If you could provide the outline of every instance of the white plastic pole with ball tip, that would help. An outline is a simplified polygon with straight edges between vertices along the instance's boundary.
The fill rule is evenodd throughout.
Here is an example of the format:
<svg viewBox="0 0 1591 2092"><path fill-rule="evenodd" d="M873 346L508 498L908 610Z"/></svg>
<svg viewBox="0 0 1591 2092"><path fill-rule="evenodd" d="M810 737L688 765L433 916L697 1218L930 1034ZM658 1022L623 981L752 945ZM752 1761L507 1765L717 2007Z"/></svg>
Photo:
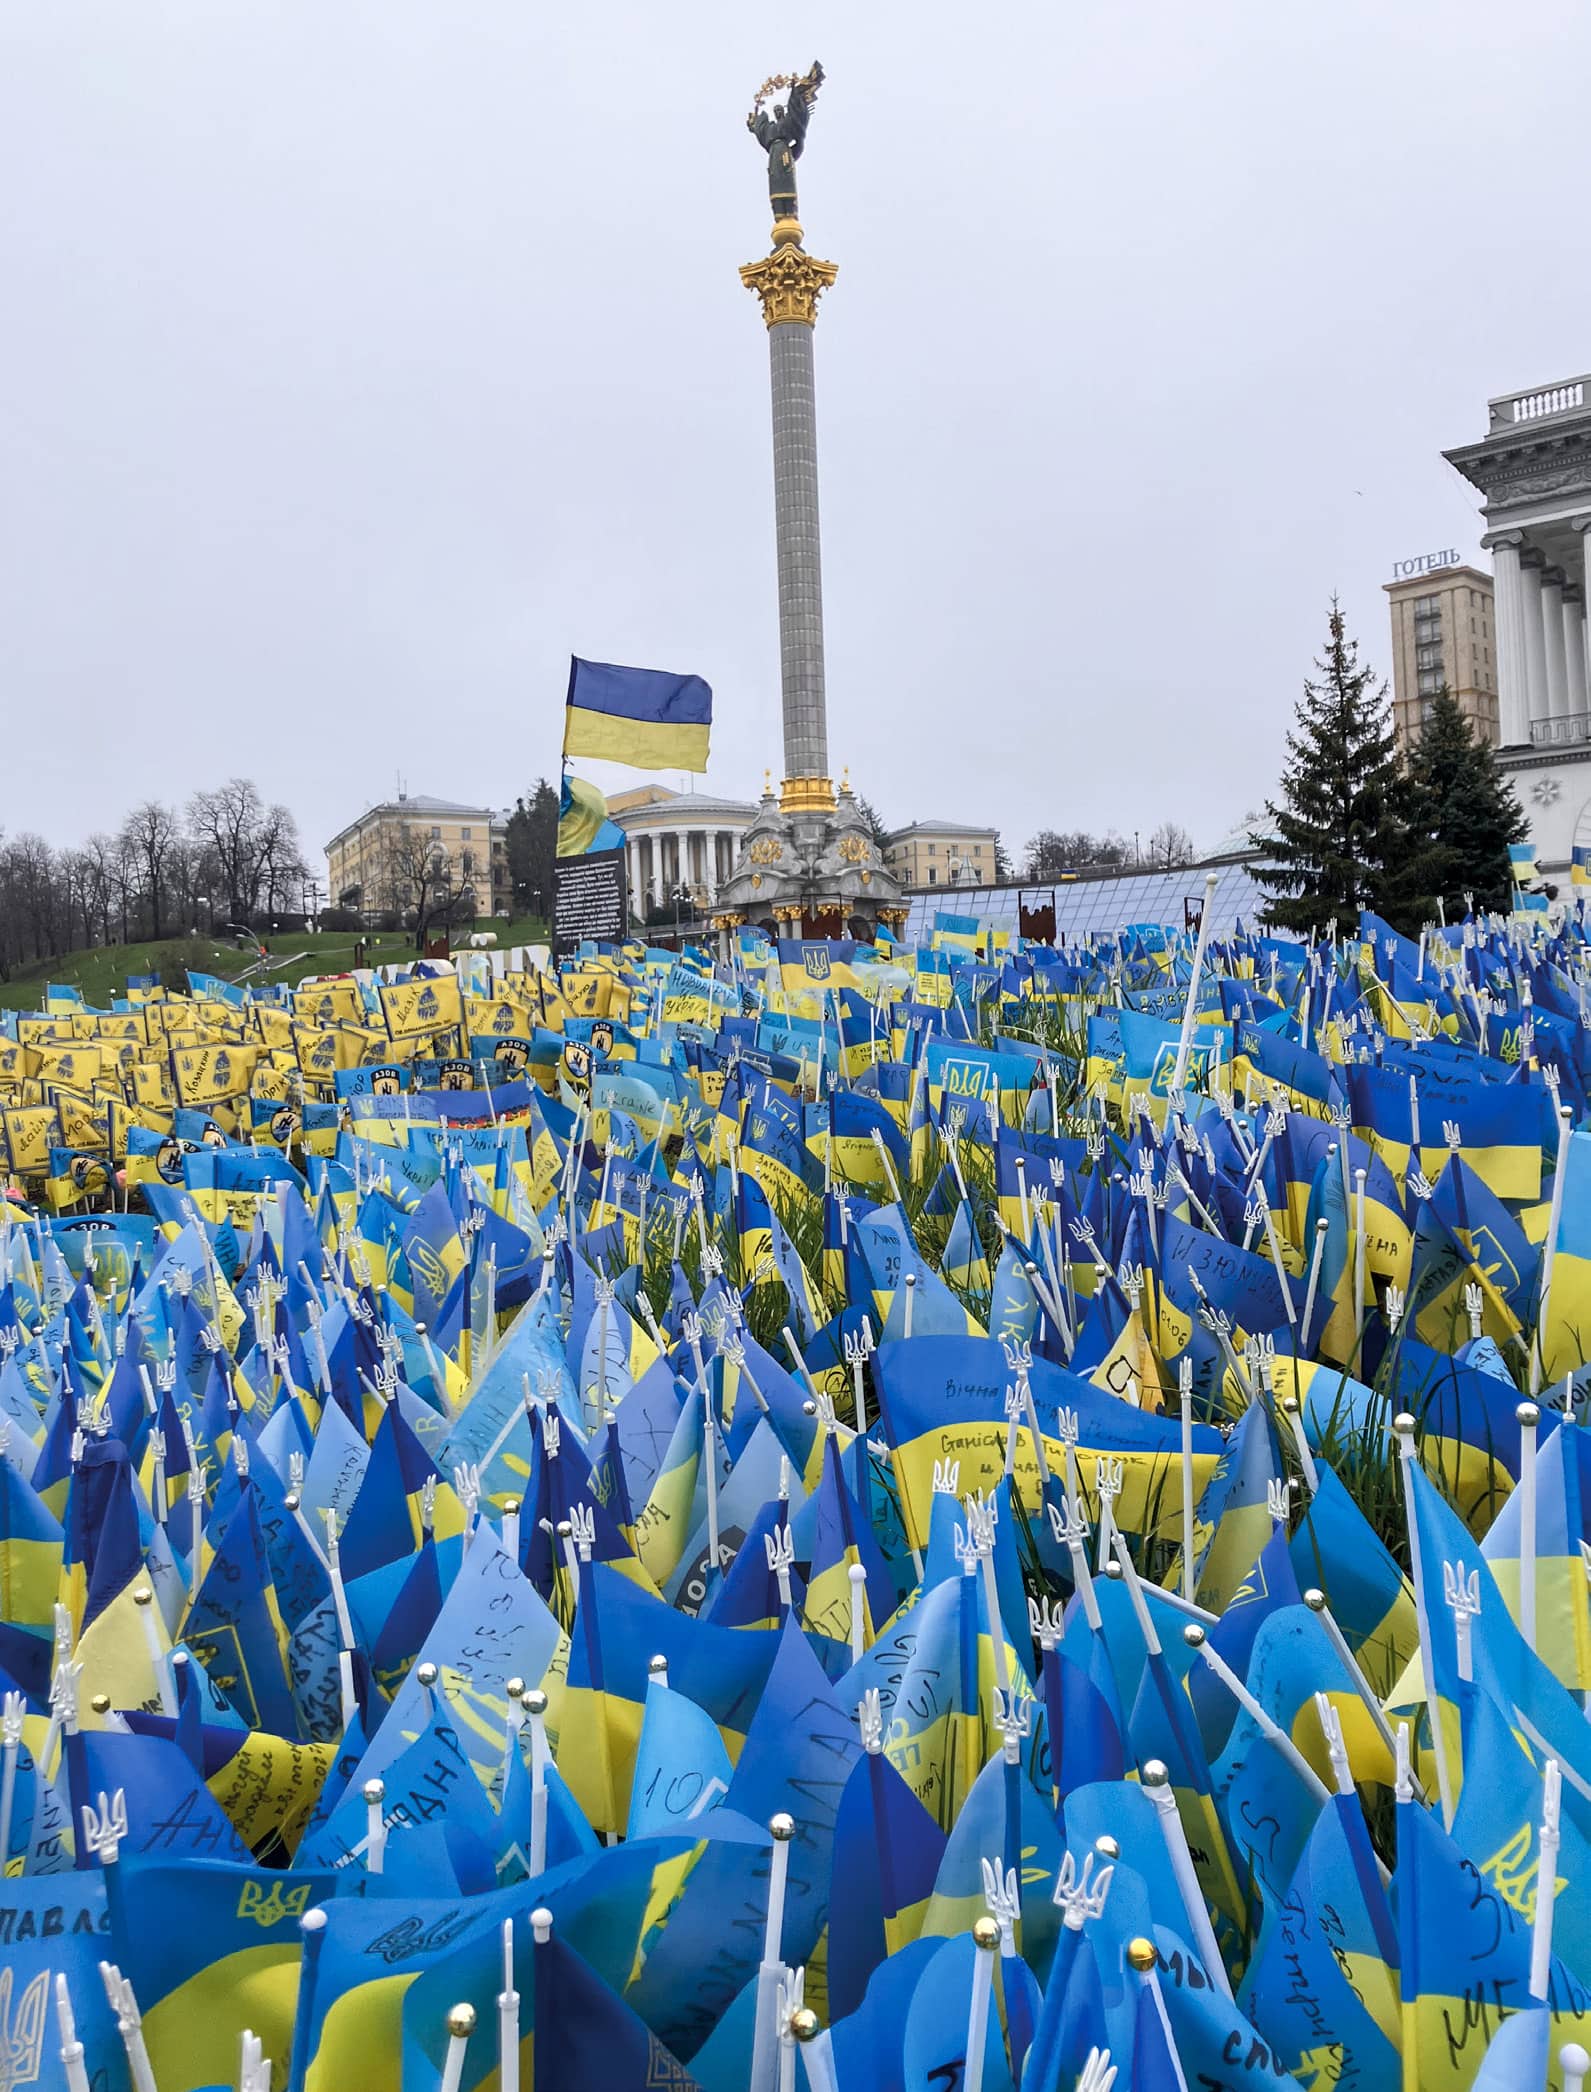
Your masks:
<svg viewBox="0 0 1591 2092"><path fill-rule="evenodd" d="M1516 1418L1520 1428L1519 1479L1520 1522L1519 1527L1519 1628L1522 1637L1533 1654L1537 1645L1537 1488L1536 1457L1539 1408L1534 1401L1521 1401L1516 1408Z"/></svg>
<svg viewBox="0 0 1591 2092"><path fill-rule="evenodd" d="M439 2084L439 2092L461 2092L466 2055L470 2037L474 2031L477 2017L474 2007L466 2001L449 2008L446 2018L449 2043Z"/></svg>
<svg viewBox="0 0 1591 2092"><path fill-rule="evenodd" d="M963 2079L964 2092L982 2092L984 2057L986 2045L995 1953L1000 1939L999 1926L993 1918L983 1915L972 1926L972 1936L976 1950L969 2010Z"/></svg>
<svg viewBox="0 0 1591 2092"><path fill-rule="evenodd" d="M790 1846L796 1827L793 1817L781 1811L770 1818L771 1856L763 1958L759 1968L752 2064L748 2092L776 2092L779 2048L777 2019L780 1985L785 1973L782 1957L782 1931Z"/></svg>
<svg viewBox="0 0 1591 2092"><path fill-rule="evenodd" d="M505 1918L502 1924L503 1989L498 1996L499 2036L499 2092L519 2092L520 1996L514 1983L513 1919Z"/></svg>
<svg viewBox="0 0 1591 2092"><path fill-rule="evenodd" d="M1422 1669L1427 1698L1444 1828L1451 1831L1454 1813L1454 1800L1435 1678L1431 1630L1423 1577L1420 1541L1414 1494L1413 1467L1416 1456L1414 1440L1415 1418L1402 1411L1392 1421L1397 1440L1403 1481L1406 1520Z"/></svg>

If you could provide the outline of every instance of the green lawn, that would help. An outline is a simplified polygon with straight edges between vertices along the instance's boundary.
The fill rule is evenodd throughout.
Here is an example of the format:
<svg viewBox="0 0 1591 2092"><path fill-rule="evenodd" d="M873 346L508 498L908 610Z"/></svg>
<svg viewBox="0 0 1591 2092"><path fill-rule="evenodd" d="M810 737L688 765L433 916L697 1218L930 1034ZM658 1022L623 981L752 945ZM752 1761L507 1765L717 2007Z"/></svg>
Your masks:
<svg viewBox="0 0 1591 2092"><path fill-rule="evenodd" d="M236 980L249 966L253 954L231 941L203 935L82 950L16 971L9 981L0 981L0 1008L31 1010L41 1006L46 982L77 985L90 1005L104 1007L124 991L127 975L159 971L176 956L191 970ZM268 939L274 963L250 980L296 980L306 975L342 971L353 967L356 933L345 931L315 935L284 933ZM416 956L411 934L366 932L365 962L369 965L405 963ZM547 927L541 919L527 918L508 923L481 924L496 931L499 948L547 941ZM462 933L454 949L467 949L468 932Z"/></svg>

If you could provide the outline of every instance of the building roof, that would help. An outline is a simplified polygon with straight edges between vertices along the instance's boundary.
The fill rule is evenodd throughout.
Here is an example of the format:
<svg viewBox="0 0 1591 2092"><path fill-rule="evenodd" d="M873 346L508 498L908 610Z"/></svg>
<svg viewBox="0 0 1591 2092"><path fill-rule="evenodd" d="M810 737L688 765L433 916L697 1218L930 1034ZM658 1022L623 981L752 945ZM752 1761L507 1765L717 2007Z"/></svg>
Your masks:
<svg viewBox="0 0 1591 2092"><path fill-rule="evenodd" d="M756 809L752 803L706 793L658 790L642 795L622 795L608 801L608 815L618 826L646 825L655 815L666 825L671 822L685 825L716 819L735 818L750 821Z"/></svg>
<svg viewBox="0 0 1591 2092"><path fill-rule="evenodd" d="M1494 576L1489 572L1461 561L1446 566L1430 569L1422 574L1398 579L1382 584L1385 592L1392 594L1416 593L1423 594L1432 593L1459 581L1469 585L1479 584L1488 590L1494 589Z"/></svg>
<svg viewBox="0 0 1591 2092"><path fill-rule="evenodd" d="M326 847L327 851L369 822L383 816L397 816L401 818L478 817L489 823L504 818L490 807L478 804L464 804L425 794L407 794L373 805L337 833Z"/></svg>
<svg viewBox="0 0 1591 2092"><path fill-rule="evenodd" d="M963 836L993 839L998 831L991 826L972 825L950 821L918 820L906 826L888 831L886 838L889 843L899 842L920 834L928 836Z"/></svg>

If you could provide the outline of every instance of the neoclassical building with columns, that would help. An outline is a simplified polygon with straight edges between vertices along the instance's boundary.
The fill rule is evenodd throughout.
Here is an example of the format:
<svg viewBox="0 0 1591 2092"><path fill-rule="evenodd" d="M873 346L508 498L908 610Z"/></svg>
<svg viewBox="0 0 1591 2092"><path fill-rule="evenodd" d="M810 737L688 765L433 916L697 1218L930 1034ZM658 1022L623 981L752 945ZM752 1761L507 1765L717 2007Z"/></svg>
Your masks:
<svg viewBox="0 0 1591 2092"><path fill-rule="evenodd" d="M1566 871L1573 847L1591 845L1591 667L1587 629L1587 535L1591 530L1591 373L1489 400L1487 433L1481 441L1448 450L1443 455L1481 493L1494 574L1499 767L1510 775L1531 827L1542 871Z"/></svg>
<svg viewBox="0 0 1591 2092"><path fill-rule="evenodd" d="M752 804L696 792L679 792L656 783L608 796L608 816L625 831L628 878L632 912L641 920L652 910L671 904L677 891L687 891L698 914L710 913L720 887L728 881L739 851L741 836L756 812Z"/></svg>

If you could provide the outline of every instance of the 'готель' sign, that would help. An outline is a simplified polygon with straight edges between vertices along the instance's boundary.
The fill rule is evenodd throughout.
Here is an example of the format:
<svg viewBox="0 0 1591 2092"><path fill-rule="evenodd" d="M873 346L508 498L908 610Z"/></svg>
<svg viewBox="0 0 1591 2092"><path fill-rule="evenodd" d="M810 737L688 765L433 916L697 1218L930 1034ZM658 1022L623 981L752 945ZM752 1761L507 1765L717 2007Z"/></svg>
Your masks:
<svg viewBox="0 0 1591 2092"><path fill-rule="evenodd" d="M1462 563L1460 553L1453 548L1394 563L1394 579L1399 580L1422 575L1432 571Z"/></svg>

